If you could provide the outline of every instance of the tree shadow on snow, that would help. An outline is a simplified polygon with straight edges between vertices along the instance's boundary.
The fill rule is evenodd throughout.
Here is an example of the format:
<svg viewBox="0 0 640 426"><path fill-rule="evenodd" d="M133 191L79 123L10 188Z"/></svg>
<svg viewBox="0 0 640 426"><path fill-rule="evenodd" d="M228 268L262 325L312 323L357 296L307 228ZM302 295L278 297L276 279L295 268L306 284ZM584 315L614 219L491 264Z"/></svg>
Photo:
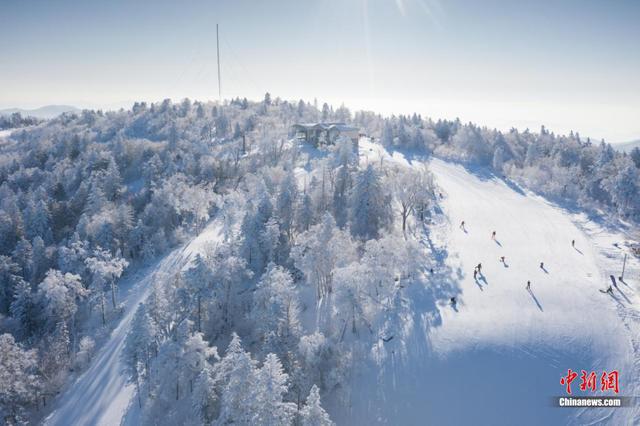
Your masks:
<svg viewBox="0 0 640 426"><path fill-rule="evenodd" d="M449 163L459 165L465 169L470 174L482 181L498 180L503 182L506 186L519 195L526 196L526 194L522 187L512 180L501 174L498 174L488 166L481 165L463 162L458 160L446 158L436 157L433 158L438 158Z"/></svg>

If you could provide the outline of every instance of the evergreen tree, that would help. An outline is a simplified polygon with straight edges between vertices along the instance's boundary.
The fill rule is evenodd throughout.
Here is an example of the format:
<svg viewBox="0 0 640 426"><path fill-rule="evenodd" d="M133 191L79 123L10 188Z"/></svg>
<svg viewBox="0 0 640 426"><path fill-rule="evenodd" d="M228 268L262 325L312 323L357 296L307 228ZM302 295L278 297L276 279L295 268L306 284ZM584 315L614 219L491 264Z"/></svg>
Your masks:
<svg viewBox="0 0 640 426"><path fill-rule="evenodd" d="M305 404L301 411L301 422L302 426L332 426L334 425L326 411L322 408L320 398L318 386L313 385L308 396Z"/></svg>
<svg viewBox="0 0 640 426"><path fill-rule="evenodd" d="M388 197L383 190L381 180L378 174L375 170L372 165L368 165L366 169L358 173L356 177L354 186L351 193L351 212L350 217L351 231L354 236L364 240L374 238L378 238L382 229L388 227L391 222L391 218L390 203Z"/></svg>
<svg viewBox="0 0 640 426"><path fill-rule="evenodd" d="M283 371L283 367L278 358L275 354L268 354L262 366L257 373L256 387L253 390L254 395L252 398L256 405L251 419L253 424L258 424L268 426L276 426L292 424L296 409L295 404L291 403L283 402L283 397L288 390L288 375Z"/></svg>
<svg viewBox="0 0 640 426"><path fill-rule="evenodd" d="M26 350L16 343L11 334L1 334L0 339L0 405L6 420L11 424L21 423L24 418L25 409L36 401L41 383L40 378L37 374L37 356L35 350Z"/></svg>
<svg viewBox="0 0 640 426"><path fill-rule="evenodd" d="M18 335L25 338L31 336L35 330L34 318L36 317L36 308L31 288L31 284L19 278L15 287L13 297L13 301L11 302L10 311L12 317L17 320L19 324Z"/></svg>
<svg viewBox="0 0 640 426"><path fill-rule="evenodd" d="M256 362L251 357L242 347L240 339L234 332L231 341L225 355L220 362L218 369L218 379L222 384L222 394L220 404L220 415L216 422L221 425L233 423L244 424L252 424L256 409L255 390L258 381L257 376Z"/></svg>
<svg viewBox="0 0 640 426"><path fill-rule="evenodd" d="M276 209L282 231L286 235L288 240L291 240L292 236L294 221L294 207L297 201L298 195L298 190L296 181L293 172L289 171L281 183L276 204Z"/></svg>
<svg viewBox="0 0 640 426"><path fill-rule="evenodd" d="M9 257L8 256L0 255L0 313L5 314L9 312L11 301L18 292L17 288L19 287L24 280L20 275L22 271L18 264Z"/></svg>

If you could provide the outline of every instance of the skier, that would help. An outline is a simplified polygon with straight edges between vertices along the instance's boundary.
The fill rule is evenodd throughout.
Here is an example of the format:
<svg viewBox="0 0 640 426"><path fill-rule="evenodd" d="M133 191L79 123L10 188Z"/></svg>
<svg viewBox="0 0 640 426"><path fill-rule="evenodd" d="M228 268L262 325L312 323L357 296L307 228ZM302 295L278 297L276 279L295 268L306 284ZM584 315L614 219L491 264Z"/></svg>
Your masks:
<svg viewBox="0 0 640 426"><path fill-rule="evenodd" d="M571 245L572 243L572 247L575 247L575 240L572 240Z"/></svg>
<svg viewBox="0 0 640 426"><path fill-rule="evenodd" d="M430 268L429 272L430 270L430 274L434 274L434 272L433 268Z"/></svg>
<svg viewBox="0 0 640 426"><path fill-rule="evenodd" d="M606 290L599 289L600 292L603 293L608 293L612 295L613 295L613 290L611 285L609 285L606 289Z"/></svg>
<svg viewBox="0 0 640 426"><path fill-rule="evenodd" d="M544 263L542 262L540 262L540 268L543 269L544 269Z"/></svg>
<svg viewBox="0 0 640 426"><path fill-rule="evenodd" d="M477 268L478 273L482 274L481 273L481 263L479 263L476 268Z"/></svg>
<svg viewBox="0 0 640 426"><path fill-rule="evenodd" d="M501 256L500 260L504 265L505 261L505 256Z"/></svg>
<svg viewBox="0 0 640 426"><path fill-rule="evenodd" d="M455 297L451 297L450 299L451 305L455 306L457 302Z"/></svg>
<svg viewBox="0 0 640 426"><path fill-rule="evenodd" d="M460 225L460 229L464 229L465 225L465 221L463 220Z"/></svg>
<svg viewBox="0 0 640 426"><path fill-rule="evenodd" d="M530 290L531 285L530 281L527 281L526 289L529 290Z"/></svg>
<svg viewBox="0 0 640 426"><path fill-rule="evenodd" d="M493 231L492 234L492 239L496 240L495 239L496 235L496 231Z"/></svg>

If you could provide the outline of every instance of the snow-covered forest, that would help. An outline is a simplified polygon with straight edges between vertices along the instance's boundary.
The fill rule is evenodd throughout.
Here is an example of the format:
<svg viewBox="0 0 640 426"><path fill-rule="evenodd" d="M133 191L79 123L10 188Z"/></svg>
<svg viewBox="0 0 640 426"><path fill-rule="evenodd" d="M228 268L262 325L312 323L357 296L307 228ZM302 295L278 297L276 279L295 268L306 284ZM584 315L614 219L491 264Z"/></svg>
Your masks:
<svg viewBox="0 0 640 426"><path fill-rule="evenodd" d="M18 112L7 115L0 115L0 130L11 129L15 130L15 129L28 126L32 126L38 124L42 121L34 117L28 116L23 116Z"/></svg>
<svg viewBox="0 0 640 426"><path fill-rule="evenodd" d="M260 103L238 98L221 104L166 100L156 104L137 103L129 110L68 114L15 131L0 147L0 412L9 424L46 417L57 396L93 364L95 354L127 313L124 290L139 272L156 264L172 250L185 245L213 223L221 234L183 264L154 277L149 294L135 308L119 359L136 394L130 406L142 424L332 424L330 407L348 405L354 391L350 385L364 361L385 358L384 344L401 338L414 314L411 300L421 300L421 328L440 322L442 305L461 293L438 247L432 243L432 226L445 220L440 206L442 195L425 160L431 156L493 170L495 175L554 200L637 224L640 220L640 149L621 154L603 141L595 143L574 133L562 136L546 130L502 132L456 121L433 120L416 115L388 117L301 101L289 102L266 95ZM292 138L289 129L295 122L344 121L362 129L369 150L398 151L420 165L408 168L379 156L375 162L360 154L347 137L318 150Z"/></svg>

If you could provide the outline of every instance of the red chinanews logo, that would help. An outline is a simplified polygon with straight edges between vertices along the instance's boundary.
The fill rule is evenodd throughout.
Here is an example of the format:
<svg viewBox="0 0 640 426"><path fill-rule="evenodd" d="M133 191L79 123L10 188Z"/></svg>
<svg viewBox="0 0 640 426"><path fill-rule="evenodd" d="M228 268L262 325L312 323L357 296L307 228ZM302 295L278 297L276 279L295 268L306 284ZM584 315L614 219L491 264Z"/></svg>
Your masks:
<svg viewBox="0 0 640 426"><path fill-rule="evenodd" d="M610 372L604 371L600 376L600 390L604 392L612 390L615 394L619 394L619 373L616 369ZM588 390L596 393L597 387L597 375L595 371L588 372L584 370L581 370L580 390L584 392ZM578 376L578 373L568 368L566 376L561 377L560 384L566 386L566 393L572 395L571 384Z"/></svg>

